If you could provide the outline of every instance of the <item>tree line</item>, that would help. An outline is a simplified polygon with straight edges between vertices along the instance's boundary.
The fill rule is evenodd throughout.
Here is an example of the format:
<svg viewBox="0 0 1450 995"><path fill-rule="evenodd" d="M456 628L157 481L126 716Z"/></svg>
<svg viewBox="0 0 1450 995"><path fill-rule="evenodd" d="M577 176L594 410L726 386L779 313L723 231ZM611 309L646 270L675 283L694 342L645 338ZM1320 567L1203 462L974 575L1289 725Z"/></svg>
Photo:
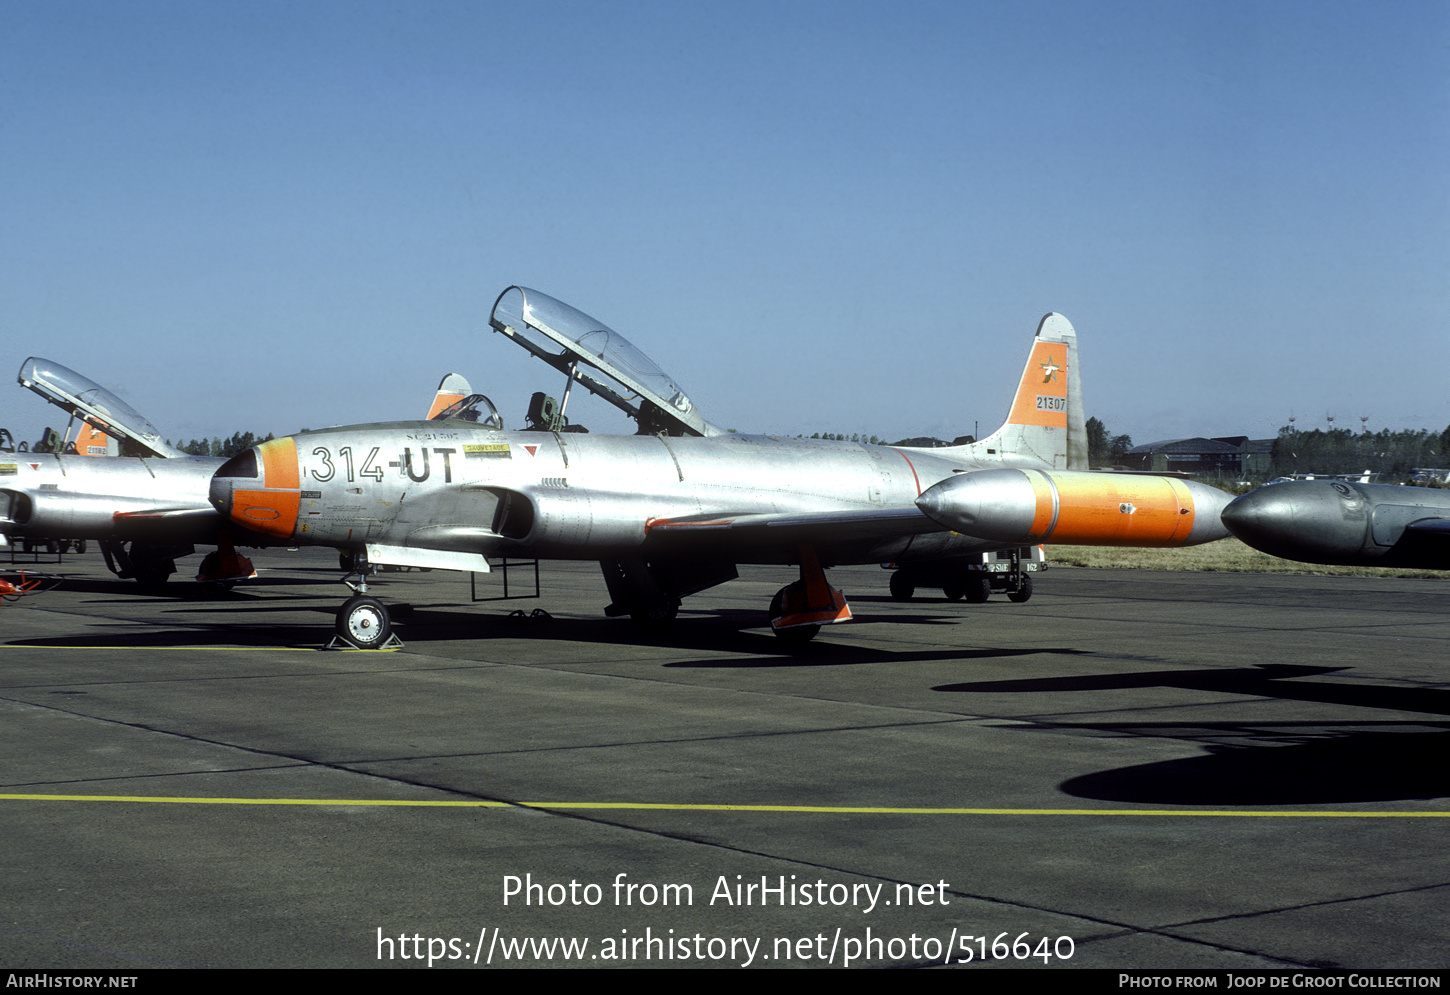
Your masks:
<svg viewBox="0 0 1450 995"><path fill-rule="evenodd" d="M1134 445L1130 436L1126 434L1113 436L1102 421L1094 417L1089 417L1085 424L1088 446L1089 466L1095 468L1109 467L1120 463L1123 457Z"/></svg>
<svg viewBox="0 0 1450 995"><path fill-rule="evenodd" d="M1349 474L1369 470L1387 477L1408 476L1414 468L1442 468L1450 466L1450 427L1439 433L1423 430L1380 431L1376 433L1354 432L1347 429L1300 431L1285 427L1280 429L1272 450L1272 475L1299 473Z"/></svg>
<svg viewBox="0 0 1450 995"><path fill-rule="evenodd" d="M179 440L173 444L169 439L167 443L187 454L195 456L228 458L264 442L272 440L274 436L270 433L263 438L248 432L239 432L224 440L220 438L204 439L193 439L184 443Z"/></svg>

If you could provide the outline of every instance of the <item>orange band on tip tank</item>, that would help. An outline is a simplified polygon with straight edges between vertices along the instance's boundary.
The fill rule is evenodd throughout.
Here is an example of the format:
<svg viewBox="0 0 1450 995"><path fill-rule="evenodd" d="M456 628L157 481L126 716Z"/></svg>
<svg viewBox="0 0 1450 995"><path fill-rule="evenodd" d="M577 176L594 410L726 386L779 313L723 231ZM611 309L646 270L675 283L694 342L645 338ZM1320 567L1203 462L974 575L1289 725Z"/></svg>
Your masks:
<svg viewBox="0 0 1450 995"><path fill-rule="evenodd" d="M1095 545L1179 546L1188 538L1194 519L1192 499L1187 487L1174 478L1109 474L1053 473L1059 497L1058 524L1046 541L1050 543L1069 543Z"/></svg>
<svg viewBox="0 0 1450 995"><path fill-rule="evenodd" d="M1040 472L1023 472L1032 486L1036 500L1034 518L1029 535L1046 536L1050 534L1056 519L1056 510L1055 491L1052 483L1046 475Z"/></svg>

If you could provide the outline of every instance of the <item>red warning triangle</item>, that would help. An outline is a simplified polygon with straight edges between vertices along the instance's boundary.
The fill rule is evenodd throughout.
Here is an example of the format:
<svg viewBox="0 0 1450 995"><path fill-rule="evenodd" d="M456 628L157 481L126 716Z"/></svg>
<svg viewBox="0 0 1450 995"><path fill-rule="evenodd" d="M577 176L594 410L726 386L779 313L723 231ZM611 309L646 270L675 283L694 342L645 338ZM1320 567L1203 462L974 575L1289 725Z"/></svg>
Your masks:
<svg viewBox="0 0 1450 995"><path fill-rule="evenodd" d="M538 447L537 445L524 445L523 448L528 452L530 456L536 456Z"/></svg>

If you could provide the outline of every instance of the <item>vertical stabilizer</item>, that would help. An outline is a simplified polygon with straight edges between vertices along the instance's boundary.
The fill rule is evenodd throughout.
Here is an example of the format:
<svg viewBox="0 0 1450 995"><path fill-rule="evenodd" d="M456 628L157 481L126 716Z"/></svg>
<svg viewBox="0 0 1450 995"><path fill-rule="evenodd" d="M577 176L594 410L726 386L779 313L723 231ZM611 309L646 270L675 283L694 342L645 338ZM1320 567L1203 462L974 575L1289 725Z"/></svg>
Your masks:
<svg viewBox="0 0 1450 995"><path fill-rule="evenodd" d="M425 419L430 421L443 410L472 394L470 383L462 375L455 373L450 373L441 380L436 396Z"/></svg>
<svg viewBox="0 0 1450 995"><path fill-rule="evenodd" d="M994 434L980 441L954 448L973 460L1002 463L1007 466L1027 466L1060 469L1088 469L1085 421L1078 363L1079 351L1074 327L1062 314L1050 313L1041 318L1030 354L1005 423Z"/></svg>
<svg viewBox="0 0 1450 995"><path fill-rule="evenodd" d="M75 452L81 455L116 456L120 454L120 449L116 440L110 438L107 433L94 427L89 422L82 422L78 431L75 443Z"/></svg>

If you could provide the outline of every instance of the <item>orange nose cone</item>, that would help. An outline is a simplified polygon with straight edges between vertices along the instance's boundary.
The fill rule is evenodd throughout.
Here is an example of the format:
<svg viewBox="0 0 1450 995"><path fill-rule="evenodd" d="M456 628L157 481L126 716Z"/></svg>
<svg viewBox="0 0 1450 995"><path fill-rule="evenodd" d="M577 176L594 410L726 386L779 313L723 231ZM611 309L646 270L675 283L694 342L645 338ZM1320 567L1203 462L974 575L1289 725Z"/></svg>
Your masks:
<svg viewBox="0 0 1450 995"><path fill-rule="evenodd" d="M279 538L291 538L296 525L300 499L299 487L300 477L295 441L291 437L264 442L255 449L262 471L262 489L233 489L230 516L233 520L251 530Z"/></svg>

